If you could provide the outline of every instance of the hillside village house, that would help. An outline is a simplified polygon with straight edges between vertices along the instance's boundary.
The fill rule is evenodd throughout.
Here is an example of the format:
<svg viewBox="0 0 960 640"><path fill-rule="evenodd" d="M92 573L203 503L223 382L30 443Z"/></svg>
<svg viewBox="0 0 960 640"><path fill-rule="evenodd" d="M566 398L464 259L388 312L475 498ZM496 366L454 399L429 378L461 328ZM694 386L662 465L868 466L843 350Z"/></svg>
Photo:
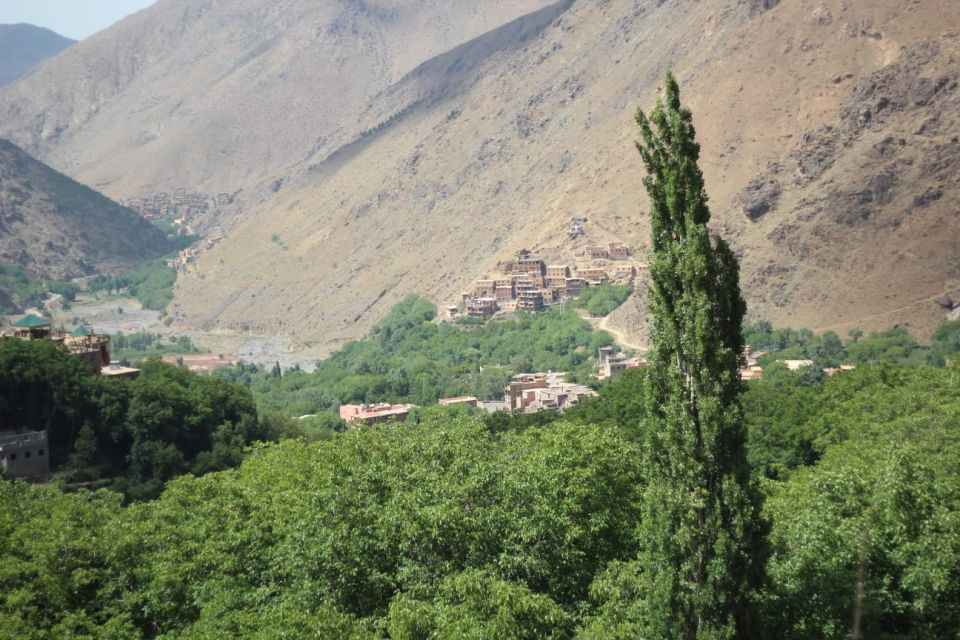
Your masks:
<svg viewBox="0 0 960 640"><path fill-rule="evenodd" d="M563 373L547 373L518 374L505 386L505 398L508 410L532 413L540 410L549 409L562 411L578 404L585 398L598 395L593 389L584 385L565 383Z"/></svg>

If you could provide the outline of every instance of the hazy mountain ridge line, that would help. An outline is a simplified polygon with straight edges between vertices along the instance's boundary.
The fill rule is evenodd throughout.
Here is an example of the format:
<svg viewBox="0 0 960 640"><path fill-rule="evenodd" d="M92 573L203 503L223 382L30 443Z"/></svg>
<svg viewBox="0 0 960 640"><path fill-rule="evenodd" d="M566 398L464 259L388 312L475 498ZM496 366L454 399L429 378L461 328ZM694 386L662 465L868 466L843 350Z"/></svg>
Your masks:
<svg viewBox="0 0 960 640"><path fill-rule="evenodd" d="M24 23L0 24L0 59L3 63L0 67L0 88L10 84L26 74L30 73L38 65L48 59L57 55L77 42L48 29Z"/></svg>

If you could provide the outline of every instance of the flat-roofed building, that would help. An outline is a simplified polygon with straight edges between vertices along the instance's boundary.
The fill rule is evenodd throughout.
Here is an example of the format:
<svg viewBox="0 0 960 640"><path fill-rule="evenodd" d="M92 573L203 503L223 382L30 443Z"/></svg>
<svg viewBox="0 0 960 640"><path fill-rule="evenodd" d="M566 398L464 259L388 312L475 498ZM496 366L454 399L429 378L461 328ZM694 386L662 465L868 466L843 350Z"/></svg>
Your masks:
<svg viewBox="0 0 960 640"><path fill-rule="evenodd" d="M466 315L471 318L486 320L493 316L497 312L498 306L496 298L489 297L487 298L471 298L466 304Z"/></svg>
<svg viewBox="0 0 960 640"><path fill-rule="evenodd" d="M47 431L38 431L21 433L9 432L0 432L0 468L5 476L26 478L46 475L50 470L48 440Z"/></svg>
<svg viewBox="0 0 960 640"><path fill-rule="evenodd" d="M498 303L514 299L515 295L515 291L512 281L510 284L503 286L497 286L495 290L495 297Z"/></svg>
<svg viewBox="0 0 960 640"><path fill-rule="evenodd" d="M562 411L581 402L586 397L598 395L593 389L583 385L567 383L563 380L564 374L552 374L537 373L533 374L521 374L514 377L505 389L505 397L509 410L514 411L520 410L528 412L532 412L544 409L549 409Z"/></svg>
<svg viewBox="0 0 960 640"><path fill-rule="evenodd" d="M515 273L532 275L543 277L546 271L544 262L536 255L528 253L521 253L515 263L514 268Z"/></svg>
<svg viewBox="0 0 960 640"><path fill-rule="evenodd" d="M522 291L518 296L517 303L517 309L521 311L532 312L538 312L544 308L544 299L543 292L539 290Z"/></svg>
<svg viewBox="0 0 960 640"><path fill-rule="evenodd" d="M612 260L628 259L630 255L630 251L628 246L621 242L612 242L607 245L608 258Z"/></svg>
<svg viewBox="0 0 960 640"><path fill-rule="evenodd" d="M59 335L55 340L61 341L71 354L80 359L91 373L99 374L103 368L110 364L110 339L106 336L98 336L90 327L78 326L71 334Z"/></svg>
<svg viewBox="0 0 960 640"><path fill-rule="evenodd" d="M577 273L577 277L581 278L589 284L593 285L602 283L603 281L607 280L607 274L605 270L600 268L587 267L589 268L578 268Z"/></svg>
<svg viewBox="0 0 960 640"><path fill-rule="evenodd" d="M609 259L609 251L607 247L603 245L592 245L587 248L587 252L591 259Z"/></svg>
<svg viewBox="0 0 960 640"><path fill-rule="evenodd" d="M539 373L532 374L521 374L515 375L507 385L505 389L505 399L508 405L508 410L512 411L517 410L522 408L521 396L524 391L535 388L547 386L547 374Z"/></svg>
<svg viewBox="0 0 960 640"><path fill-rule="evenodd" d="M565 284L565 293L567 297L575 298L579 296L583 289L587 286L585 281L581 278L575 277L573 278L567 278Z"/></svg>
<svg viewBox="0 0 960 640"><path fill-rule="evenodd" d="M473 296L477 298L487 298L494 297L496 285L494 279L483 279L474 281Z"/></svg>
<svg viewBox="0 0 960 640"><path fill-rule="evenodd" d="M370 405L341 405L339 412L340 418L352 427L385 422L392 420L400 422L405 420L411 410L418 407L411 404L397 404L379 403Z"/></svg>
<svg viewBox="0 0 960 640"><path fill-rule="evenodd" d="M116 379L124 378L129 379L133 379L138 377L140 373L140 369L131 367L123 366L116 363L110 363L108 366L101 368L100 375L107 378Z"/></svg>

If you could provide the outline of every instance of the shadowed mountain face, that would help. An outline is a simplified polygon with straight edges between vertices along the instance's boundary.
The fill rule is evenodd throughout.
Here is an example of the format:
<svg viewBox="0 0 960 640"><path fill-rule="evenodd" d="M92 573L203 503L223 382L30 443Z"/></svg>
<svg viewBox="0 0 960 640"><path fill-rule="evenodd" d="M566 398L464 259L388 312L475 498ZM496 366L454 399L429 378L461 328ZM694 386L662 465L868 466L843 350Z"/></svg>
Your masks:
<svg viewBox="0 0 960 640"><path fill-rule="evenodd" d="M587 240L625 240L643 260L648 227L639 158L633 148L635 108L652 108L666 69L674 68L697 127L715 228L729 238L743 260L741 278L752 316L821 329L884 328L900 322L922 333L943 319L932 299L960 287L957 140L948 123L957 121L960 8L956 3L844 2L680 0L668 3L638 0L487 2L346 1L264 3L165 0L83 43L0 95L0 127L56 166L122 197L181 187L241 193L242 214L224 222L227 237L178 280L174 309L183 323L281 333L319 351L361 334L404 294L419 290L442 304L524 247L563 259L581 250L566 238L571 213L587 214ZM637 296L611 318L611 326L642 338L644 302Z"/></svg>
<svg viewBox="0 0 960 640"><path fill-rule="evenodd" d="M40 63L56 55L77 41L64 37L48 29L26 24L0 24L0 87L10 84Z"/></svg>
<svg viewBox="0 0 960 640"><path fill-rule="evenodd" d="M166 238L162 232L137 214L42 164L8 141L0 139L0 262L27 268L41 277L60 280L123 268L130 268L169 250Z"/></svg>

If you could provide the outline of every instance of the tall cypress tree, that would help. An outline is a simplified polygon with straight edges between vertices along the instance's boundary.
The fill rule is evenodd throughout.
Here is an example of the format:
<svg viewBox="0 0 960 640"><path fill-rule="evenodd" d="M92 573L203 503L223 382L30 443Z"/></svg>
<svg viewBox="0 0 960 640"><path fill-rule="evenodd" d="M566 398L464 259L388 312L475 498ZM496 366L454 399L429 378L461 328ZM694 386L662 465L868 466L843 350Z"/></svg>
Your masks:
<svg viewBox="0 0 960 640"><path fill-rule="evenodd" d="M645 463L650 477L645 494L644 548L640 555L648 637L668 639L717 639L758 637L750 600L763 575L765 529L760 518L761 496L752 481L745 455L745 438L739 372L743 346L741 326L746 307L739 290L739 268L737 259L722 238L711 238L707 225L710 217L691 112L681 106L678 85L672 74L667 74L664 98L648 117L639 109L636 116L642 139L636 144L648 172L643 182L649 195L652 232L650 270L652 285L648 295L653 333L646 392L649 420Z"/></svg>

